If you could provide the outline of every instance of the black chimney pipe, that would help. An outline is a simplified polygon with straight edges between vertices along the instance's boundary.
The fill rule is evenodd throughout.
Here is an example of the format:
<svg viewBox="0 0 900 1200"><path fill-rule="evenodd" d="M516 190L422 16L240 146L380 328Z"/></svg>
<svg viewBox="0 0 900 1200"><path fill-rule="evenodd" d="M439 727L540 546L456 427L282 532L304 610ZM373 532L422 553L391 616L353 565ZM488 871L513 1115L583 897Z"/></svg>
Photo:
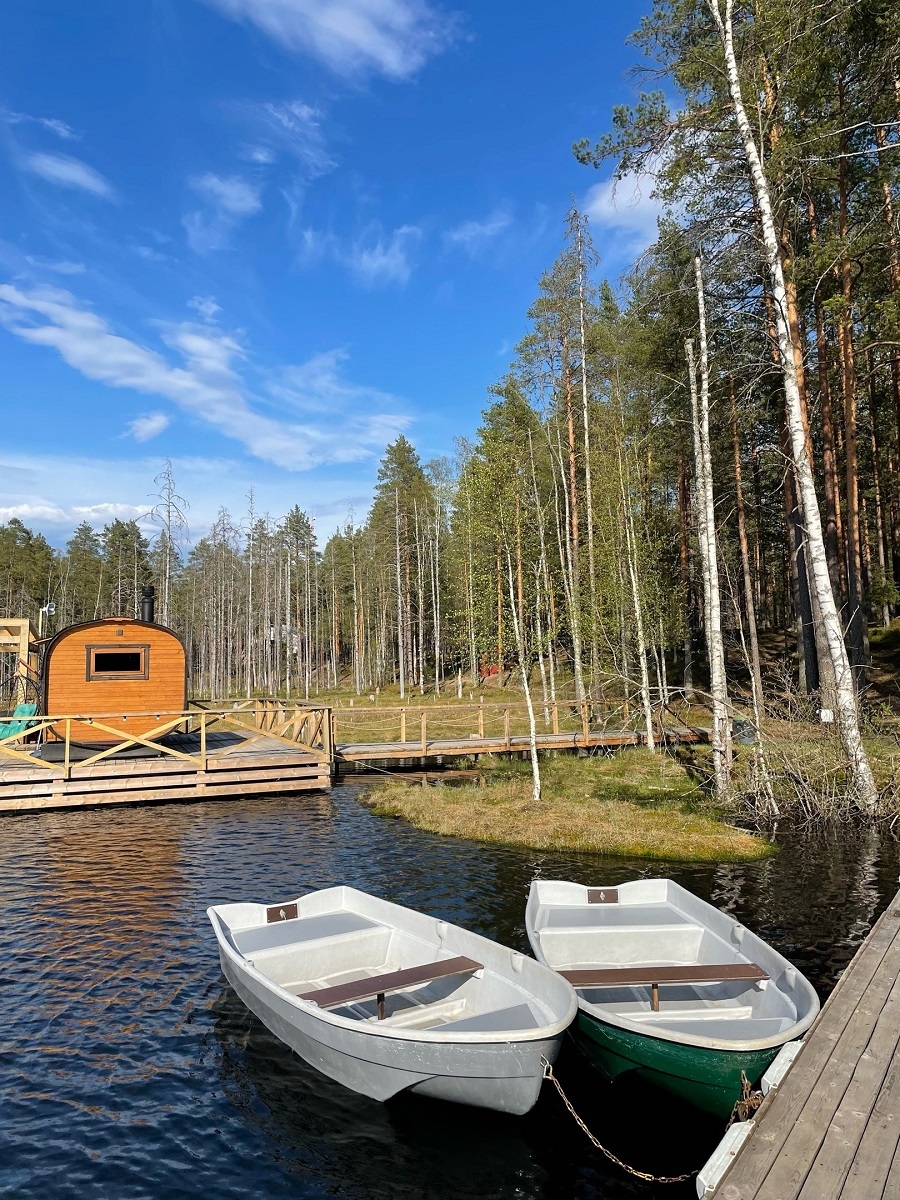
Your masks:
<svg viewBox="0 0 900 1200"><path fill-rule="evenodd" d="M141 620L146 623L155 623L155 587L152 585L144 585L142 589L141 610Z"/></svg>

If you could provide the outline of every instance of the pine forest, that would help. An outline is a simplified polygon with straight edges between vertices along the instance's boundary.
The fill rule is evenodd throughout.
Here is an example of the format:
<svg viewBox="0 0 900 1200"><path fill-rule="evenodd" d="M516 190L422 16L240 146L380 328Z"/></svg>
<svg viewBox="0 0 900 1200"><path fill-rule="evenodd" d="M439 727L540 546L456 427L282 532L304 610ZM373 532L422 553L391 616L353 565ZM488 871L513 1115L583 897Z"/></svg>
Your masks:
<svg viewBox="0 0 900 1200"><path fill-rule="evenodd" d="M573 151L586 168L613 168L625 201L636 180L663 206L656 241L621 281L604 278L602 248L574 200L560 228L559 253L537 284L509 370L490 384L480 427L445 456L425 463L404 435L385 448L371 506L324 539L300 505L283 515L260 512L251 493L244 513L221 512L204 537L191 538L189 504L169 463L151 484L146 519L78 527L60 552L15 518L0 528L0 614L33 617L50 601L56 608L47 631L106 615L139 615L142 585L155 583L158 619L180 632L189 649L192 694L217 698L258 695L377 697L386 689L402 700L517 688L541 726L550 700L589 700L599 712L626 700L652 748L656 711L677 701L705 708L711 733L710 780L720 796L732 787L733 736L743 721L757 739L750 791L759 810L778 811L778 777L801 778L804 764L775 755L766 722L828 723L835 772L816 786L871 814L894 787L877 748L889 727L890 688L883 685L900 601L900 8L887 0L820 6L773 0L657 0L632 39L645 56L639 100L615 110L608 130L589 130Z"/></svg>

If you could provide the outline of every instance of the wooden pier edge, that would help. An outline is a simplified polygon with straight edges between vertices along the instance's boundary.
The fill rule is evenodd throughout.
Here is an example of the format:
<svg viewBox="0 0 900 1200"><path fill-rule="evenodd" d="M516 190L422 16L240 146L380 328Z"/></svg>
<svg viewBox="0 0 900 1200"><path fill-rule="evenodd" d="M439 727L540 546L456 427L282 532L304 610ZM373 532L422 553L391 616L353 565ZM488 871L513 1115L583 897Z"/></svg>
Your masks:
<svg viewBox="0 0 900 1200"><path fill-rule="evenodd" d="M777 1087L771 1088L750 1125L751 1129L717 1182L697 1194L709 1200L888 1200L900 1196L900 914L900 896L898 892L863 941L804 1039L803 1046Z"/></svg>
<svg viewBox="0 0 900 1200"><path fill-rule="evenodd" d="M116 804L217 799L256 794L283 794L330 789L333 770L330 710L322 706L263 699L256 701L196 704L178 712L120 714L117 719L141 729L149 722L155 728L125 737L110 723L111 714L36 717L27 733L0 744L0 814ZM80 743L79 732L89 724L92 731L108 729L122 740L105 749ZM35 743L27 738L50 737L50 741Z"/></svg>

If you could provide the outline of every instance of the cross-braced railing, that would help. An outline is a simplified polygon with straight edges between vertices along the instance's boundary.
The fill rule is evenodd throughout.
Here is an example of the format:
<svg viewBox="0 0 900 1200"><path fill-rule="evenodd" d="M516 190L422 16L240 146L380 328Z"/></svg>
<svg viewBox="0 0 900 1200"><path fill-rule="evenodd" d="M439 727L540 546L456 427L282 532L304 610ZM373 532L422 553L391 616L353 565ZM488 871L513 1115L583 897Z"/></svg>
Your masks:
<svg viewBox="0 0 900 1200"><path fill-rule="evenodd" d="M333 757L330 708L268 698L227 702L194 702L185 710L87 714L41 715L27 719L27 728L16 735L0 741L0 765L16 763L30 767L40 767L69 779L74 768L83 769L135 747L146 747L161 756L183 760L202 772L235 752L246 753L249 748L271 738L285 742L329 765ZM210 732L240 731L242 736L224 744L209 745ZM50 745L56 748L52 758L44 758L34 752ZM128 721L141 724L141 733L133 732L124 727ZM146 725L150 719L158 722L147 730ZM85 750L97 749L83 758Z"/></svg>

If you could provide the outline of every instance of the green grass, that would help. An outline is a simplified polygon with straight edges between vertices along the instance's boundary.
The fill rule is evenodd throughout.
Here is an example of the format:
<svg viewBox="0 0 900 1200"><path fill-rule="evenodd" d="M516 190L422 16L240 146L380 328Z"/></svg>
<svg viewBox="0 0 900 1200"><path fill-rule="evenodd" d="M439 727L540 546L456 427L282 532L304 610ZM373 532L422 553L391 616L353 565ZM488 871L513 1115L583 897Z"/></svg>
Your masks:
<svg viewBox="0 0 900 1200"><path fill-rule="evenodd" d="M610 757L583 759L562 756L545 760L542 767L542 799L537 805L533 804L529 763L498 761L480 771L477 779L456 784L415 785L398 782L375 786L365 801L380 815L403 818L418 827L439 834L538 849L577 850L613 855L677 861L744 861L762 858L775 851L770 843L727 824L701 804L702 795L686 771L670 757L643 750L624 750Z"/></svg>

